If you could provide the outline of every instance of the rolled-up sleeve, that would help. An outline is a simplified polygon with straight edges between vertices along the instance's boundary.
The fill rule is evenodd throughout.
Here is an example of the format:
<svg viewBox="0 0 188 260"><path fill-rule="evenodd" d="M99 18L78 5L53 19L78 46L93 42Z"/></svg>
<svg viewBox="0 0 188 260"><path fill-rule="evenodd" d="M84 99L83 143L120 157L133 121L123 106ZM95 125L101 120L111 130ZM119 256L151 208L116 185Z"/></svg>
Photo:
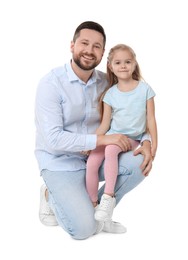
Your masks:
<svg viewBox="0 0 188 260"><path fill-rule="evenodd" d="M145 141L150 141L151 143L151 138L149 134L148 133L144 133L142 137L140 142L143 143Z"/></svg>

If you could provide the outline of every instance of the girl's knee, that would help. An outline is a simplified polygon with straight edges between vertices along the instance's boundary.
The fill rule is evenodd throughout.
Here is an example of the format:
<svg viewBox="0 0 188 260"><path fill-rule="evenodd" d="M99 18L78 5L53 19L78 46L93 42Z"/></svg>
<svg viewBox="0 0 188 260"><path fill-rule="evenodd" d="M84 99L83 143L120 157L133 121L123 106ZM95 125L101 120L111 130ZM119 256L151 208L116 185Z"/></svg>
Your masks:
<svg viewBox="0 0 188 260"><path fill-rule="evenodd" d="M121 148L119 146L115 145L108 145L107 147L106 145L105 153L105 157L114 156L118 156L119 153L122 152Z"/></svg>

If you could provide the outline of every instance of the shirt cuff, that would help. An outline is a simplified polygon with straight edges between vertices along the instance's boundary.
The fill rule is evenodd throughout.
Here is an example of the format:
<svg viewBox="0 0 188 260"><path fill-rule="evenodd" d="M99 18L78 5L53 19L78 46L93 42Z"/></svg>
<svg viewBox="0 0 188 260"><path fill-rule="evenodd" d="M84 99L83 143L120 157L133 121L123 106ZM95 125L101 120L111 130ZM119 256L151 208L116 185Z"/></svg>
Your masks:
<svg viewBox="0 0 188 260"><path fill-rule="evenodd" d="M93 135L95 134L91 135L87 135L86 138L85 147L85 151L92 150L96 148L97 139L97 135Z"/></svg>
<svg viewBox="0 0 188 260"><path fill-rule="evenodd" d="M146 142L146 140L151 142L151 138L149 134L148 133L144 133L142 137L140 142L143 143L145 140Z"/></svg>

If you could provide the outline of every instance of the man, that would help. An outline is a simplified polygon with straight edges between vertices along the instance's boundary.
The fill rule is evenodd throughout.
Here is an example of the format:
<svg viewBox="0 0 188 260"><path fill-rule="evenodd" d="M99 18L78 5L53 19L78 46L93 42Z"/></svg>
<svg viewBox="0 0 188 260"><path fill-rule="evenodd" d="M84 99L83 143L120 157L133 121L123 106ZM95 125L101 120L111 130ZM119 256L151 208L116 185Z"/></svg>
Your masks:
<svg viewBox="0 0 188 260"><path fill-rule="evenodd" d="M152 160L150 152L150 142L143 139L142 146L133 154L127 137L121 134L105 135L95 135L94 133L100 122L100 116L98 110L98 98L108 85L105 73L95 70L102 58L105 50L106 36L103 27L96 22L87 21L79 25L75 31L71 46L72 58L70 62L61 67L53 69L51 72L41 79L38 86L36 96L36 148L35 153L41 174L46 184L41 187L40 219L43 224L50 225L59 225L69 234L75 239L85 239L94 234L98 233L102 230L107 232L116 233L121 233L126 232L126 228L122 225L111 220L105 223L95 221L94 216L94 209L85 188L85 172L87 156L84 151L92 150L99 146L113 144L120 146L122 150L126 152L121 154L119 158L119 174L117 180L115 189L116 203L118 204L122 197L142 181L150 172L152 165ZM102 166L99 173L100 180L104 181L103 168ZM103 186L99 191L99 202L103 191Z"/></svg>

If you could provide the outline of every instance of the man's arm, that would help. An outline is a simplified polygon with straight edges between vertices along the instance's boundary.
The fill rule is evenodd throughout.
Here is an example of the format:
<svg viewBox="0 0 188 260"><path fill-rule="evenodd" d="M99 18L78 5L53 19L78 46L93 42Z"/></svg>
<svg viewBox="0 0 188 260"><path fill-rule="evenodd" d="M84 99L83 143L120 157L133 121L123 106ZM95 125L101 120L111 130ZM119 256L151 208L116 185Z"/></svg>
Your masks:
<svg viewBox="0 0 188 260"><path fill-rule="evenodd" d="M97 137L95 134L85 134L70 132L65 129L64 120L64 115L62 111L61 101L62 102L61 94L59 93L59 89L54 81L44 80L39 83L36 95L35 108L35 118L37 130L40 135L42 142L45 146L45 150L52 154L56 155L60 155L66 152L79 152L83 150L90 150L95 149L96 145ZM73 117L78 118L82 116L80 111L76 110Z"/></svg>

